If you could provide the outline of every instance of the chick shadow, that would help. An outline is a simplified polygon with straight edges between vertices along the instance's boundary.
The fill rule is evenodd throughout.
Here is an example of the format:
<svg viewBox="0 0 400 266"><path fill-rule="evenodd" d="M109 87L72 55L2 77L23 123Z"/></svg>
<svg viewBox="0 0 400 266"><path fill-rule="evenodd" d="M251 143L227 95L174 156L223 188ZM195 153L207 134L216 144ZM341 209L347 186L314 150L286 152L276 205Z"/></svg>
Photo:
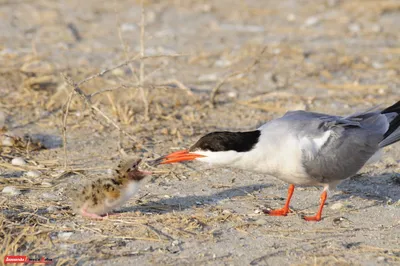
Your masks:
<svg viewBox="0 0 400 266"><path fill-rule="evenodd" d="M46 134L31 134L33 135L29 135L32 139L34 141L40 142L46 150L47 149L54 149L58 148L62 146L62 140L61 136Z"/></svg>
<svg viewBox="0 0 400 266"><path fill-rule="evenodd" d="M162 199L155 201L151 201L145 204L143 204L121 208L117 213L132 212L139 211L143 213L150 212L165 213L172 212L181 211L195 207L214 206L224 199L228 199L247 195L255 191L258 191L268 187L273 186L270 184L254 184L256 185L242 186L233 188L209 195L198 196L194 195L186 196L181 197L177 196L166 199Z"/></svg>
<svg viewBox="0 0 400 266"><path fill-rule="evenodd" d="M373 200L383 203L392 203L396 202L400 200L400 173L382 173L377 175L373 175L362 173L345 180L340 184L338 186L336 190L342 192L334 194L332 197L333 200L344 200L348 199L353 196L356 196L364 199Z"/></svg>

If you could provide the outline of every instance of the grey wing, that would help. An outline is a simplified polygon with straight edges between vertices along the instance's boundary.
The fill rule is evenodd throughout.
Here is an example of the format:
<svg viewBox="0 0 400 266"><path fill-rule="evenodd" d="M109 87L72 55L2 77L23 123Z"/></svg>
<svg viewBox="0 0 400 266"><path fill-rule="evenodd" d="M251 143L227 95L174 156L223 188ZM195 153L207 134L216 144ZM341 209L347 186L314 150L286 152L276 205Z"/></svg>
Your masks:
<svg viewBox="0 0 400 266"><path fill-rule="evenodd" d="M322 114L300 111L289 113L283 117L290 121L299 139L303 157L303 165L307 173L322 183L330 183L341 180L356 174L374 153L378 151L380 142L388 128L388 122L386 117L378 112L372 112L360 113L346 117L333 116Z"/></svg>

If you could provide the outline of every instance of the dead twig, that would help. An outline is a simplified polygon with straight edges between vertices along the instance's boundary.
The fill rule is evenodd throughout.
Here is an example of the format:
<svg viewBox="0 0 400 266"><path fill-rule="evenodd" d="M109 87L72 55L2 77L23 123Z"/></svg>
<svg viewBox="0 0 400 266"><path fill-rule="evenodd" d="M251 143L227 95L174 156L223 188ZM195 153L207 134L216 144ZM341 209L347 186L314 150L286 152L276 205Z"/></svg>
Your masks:
<svg viewBox="0 0 400 266"><path fill-rule="evenodd" d="M145 22L144 5L143 0L141 0L141 13L140 34L140 54L141 60L140 58L139 87L140 91L144 105L144 117L146 121L149 119L149 105L146 92L145 91L143 86L144 82L144 70L145 64L143 59L142 59L145 55L144 41L145 27Z"/></svg>
<svg viewBox="0 0 400 266"><path fill-rule="evenodd" d="M110 72L116 69L126 66L131 63L138 60L143 60L159 58L166 57L176 57L187 56L187 54L170 54L164 55L166 54L162 54L158 55L154 55L144 56L137 55L126 61L117 65L103 70L84 79L77 83L78 87L85 83L95 78L103 76L109 72Z"/></svg>
<svg viewBox="0 0 400 266"><path fill-rule="evenodd" d="M119 89L124 88L124 89L128 88L128 86L124 84L121 84L120 86L113 88L108 88L97 91L89 95L90 99L91 98L99 94L106 92L114 91Z"/></svg>
<svg viewBox="0 0 400 266"><path fill-rule="evenodd" d="M67 125L67 119L71 102L72 102L72 99L75 93L75 91L72 91L69 95L67 102L66 101L63 117L63 123L62 127L63 139L64 160L64 168L67 169L68 163L67 144L67 138L66 134L67 130L66 123Z"/></svg>
<svg viewBox="0 0 400 266"><path fill-rule="evenodd" d="M320 84L315 88L319 88L342 92L344 90L362 92L368 91L370 93L381 93L388 88L388 84L360 84L356 82L352 83L336 84Z"/></svg>
<svg viewBox="0 0 400 266"><path fill-rule="evenodd" d="M176 79L170 79L164 82L165 83L158 85L161 86L169 86L173 85L180 89L184 91L186 91L187 95L192 96L193 96L193 94L191 90L180 81Z"/></svg>
<svg viewBox="0 0 400 266"><path fill-rule="evenodd" d="M78 84L77 84L69 77L65 75L63 75L63 77L67 84L73 88L75 92L85 103L91 110L93 119L97 121L102 124L102 122L96 118L96 114L97 114L104 118L108 123L112 125L122 133L130 139L135 142L138 140L124 130L114 121L110 118L101 110L96 106L92 104L90 95L85 94L80 88Z"/></svg>
<svg viewBox="0 0 400 266"><path fill-rule="evenodd" d="M121 25L119 17L117 10L117 2L118 1L114 0L115 9L116 21L118 29L118 36L122 46L126 60L129 60L128 48L129 48L125 41L124 41L121 29ZM139 82L139 78L136 71L134 70L133 66L129 63L128 65L131 71L135 78L137 83Z"/></svg>

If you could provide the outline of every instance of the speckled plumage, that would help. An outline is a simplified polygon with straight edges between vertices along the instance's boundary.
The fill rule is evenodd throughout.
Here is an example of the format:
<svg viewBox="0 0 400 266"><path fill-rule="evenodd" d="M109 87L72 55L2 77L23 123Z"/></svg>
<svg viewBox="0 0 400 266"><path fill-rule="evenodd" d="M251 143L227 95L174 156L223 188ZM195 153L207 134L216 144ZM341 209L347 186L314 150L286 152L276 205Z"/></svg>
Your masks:
<svg viewBox="0 0 400 266"><path fill-rule="evenodd" d="M113 177L107 178L100 178L86 185L74 195L73 206L73 210L77 213L93 218L101 218L101 215L107 214L114 209L119 207L132 197L138 190L140 185L140 181L147 175L151 173L140 171L138 167L142 159L134 158L127 158L129 159L122 160L116 169Z"/></svg>

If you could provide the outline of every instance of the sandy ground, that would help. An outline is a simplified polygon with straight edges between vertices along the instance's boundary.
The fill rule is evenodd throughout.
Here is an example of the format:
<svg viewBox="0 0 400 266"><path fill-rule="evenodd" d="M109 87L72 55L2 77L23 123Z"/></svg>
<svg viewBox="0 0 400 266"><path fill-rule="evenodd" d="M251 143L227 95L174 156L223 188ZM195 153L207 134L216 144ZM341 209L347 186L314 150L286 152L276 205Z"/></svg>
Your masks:
<svg viewBox="0 0 400 266"><path fill-rule="evenodd" d="M345 181L329 197L321 223L307 223L300 218L300 214L312 214L317 210L321 187L301 187L296 190L292 202L293 213L286 217L269 217L259 213L259 209L281 207L286 196L287 184L269 176L228 169L211 169L192 163L159 167L138 193L117 214L104 221L94 221L75 216L71 211L68 193L87 180L107 176L120 159L120 145L127 154L151 158L189 146L203 134L215 130L249 130L290 110L302 109L339 114L347 114L378 105L388 105L400 100L400 2L395 0L259 1L144 1L146 23L144 55L165 55L144 60L145 89L149 103L149 120L145 119L144 106L137 86L140 64L139 60L84 83L81 88L87 94L107 89L116 89L93 96L91 101L133 138L122 134L101 116L94 118L78 96L73 98L67 119L68 167L64 167L62 124L63 106L72 90L59 73L64 73L77 82L137 55L140 50L140 1L96 1L2 0L0 4L0 106L4 134L15 136L28 135L31 140L20 139L10 147L1 146L0 189L15 187L17 195L0 193L2 256L12 254L49 257L58 265L394 265L400 264L400 167L400 145L396 144L386 149L382 160L363 169L359 175ZM10 164L14 157L21 157L28 163L21 166ZM210 94L218 87L214 108L210 103ZM43 144L39 150L32 149L38 140Z"/></svg>

